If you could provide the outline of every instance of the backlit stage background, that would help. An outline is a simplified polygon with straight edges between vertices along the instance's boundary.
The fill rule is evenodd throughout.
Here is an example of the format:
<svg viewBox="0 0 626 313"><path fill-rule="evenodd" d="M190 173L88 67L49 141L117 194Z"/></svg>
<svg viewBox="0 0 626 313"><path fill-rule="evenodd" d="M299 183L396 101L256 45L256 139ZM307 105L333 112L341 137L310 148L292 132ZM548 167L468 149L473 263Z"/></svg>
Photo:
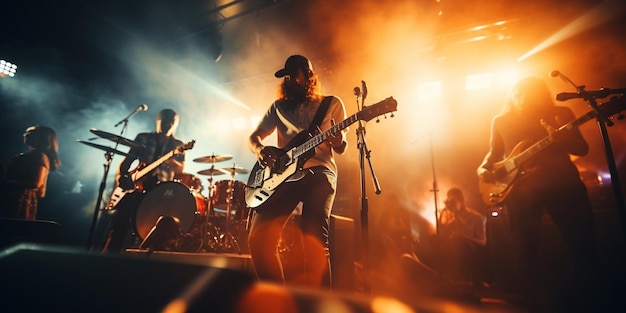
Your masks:
<svg viewBox="0 0 626 313"><path fill-rule="evenodd" d="M625 5L620 1L485 1L481 0L365 1L184 1L106 1L98 4L67 0L58 2L12 3L3 5L2 35L0 41L0 59L17 64L16 75L0 77L0 94L2 134L0 158L2 162L25 149L20 137L27 126L37 124L53 127L58 134L62 167L50 176L49 197L42 201L39 218L61 222L64 243L81 246L87 243L105 160L103 151L78 143L77 139L113 147L112 143L89 132L92 127L119 135L123 126L113 126L144 102L150 109L133 115L123 136L132 139L138 132L153 131L155 114L163 108L174 108L181 116L177 137L184 141L197 140L194 148L187 152L186 172L199 176L207 191L208 177L196 174L210 165L190 161L195 158L213 154L234 156L216 167L242 166L250 170L255 160L245 140L274 98L279 80L272 76L290 54L302 54L310 58L321 79L324 92L342 97L350 116L358 109L353 89L365 81L369 90L366 106L392 96L398 101L398 112L366 124L372 166L383 190L375 195L368 163L365 170L371 235L385 244L387 236L397 245L396 233L408 230L411 242L433 233L435 204L441 208L446 189L456 185L464 190L470 206L489 214L489 209L480 200L475 172L488 148L490 121L504 103L512 83L524 75L536 75L546 79L553 93L576 91L572 85L548 74L556 69L587 90L626 87L626 44L623 39ZM348 135L349 152L338 158L340 174L335 214L357 219L361 205L359 160L353 124ZM592 178L588 183L593 188L599 187L597 209L602 211L611 201L610 178L597 124L592 121L580 127L593 148L588 156L575 160L580 169ZM624 167L625 122L618 122L609 132L618 166ZM579 116L591 109L581 98L558 103L572 108ZM115 169L122 156L115 155L108 177L105 202L112 188ZM612 237L620 239L619 219L614 220ZM247 182L247 175L236 175L235 180ZM599 175L604 182L594 180Z"/></svg>

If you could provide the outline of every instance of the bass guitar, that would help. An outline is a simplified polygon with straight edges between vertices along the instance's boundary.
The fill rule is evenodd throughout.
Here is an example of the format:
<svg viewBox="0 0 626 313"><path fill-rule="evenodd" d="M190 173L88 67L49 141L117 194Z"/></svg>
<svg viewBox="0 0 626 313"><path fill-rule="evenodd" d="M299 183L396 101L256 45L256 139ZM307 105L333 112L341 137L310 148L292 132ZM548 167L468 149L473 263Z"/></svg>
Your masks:
<svg viewBox="0 0 626 313"><path fill-rule="evenodd" d="M133 171L130 176L133 183L135 183L147 174L166 161L172 157L178 154L182 154L186 150L192 149L195 144L195 139L189 142L175 148L151 163L143 167L138 165L138 170ZM117 185L112 194L110 199L107 204L106 209L112 210L126 194L136 190L134 189L125 190Z"/></svg>
<svg viewBox="0 0 626 313"><path fill-rule="evenodd" d="M487 182L483 176L479 177L479 192L484 203L490 206L494 206L501 205L509 194L515 181L524 173L523 167L524 163L554 142L554 136L550 135L532 144L525 140L518 143L508 157L501 161L493 164L492 172L496 180ZM624 111L626 108L623 97L619 97L611 100L599 106L599 111L603 116L608 117L614 114ZM557 131L574 129L578 127L590 120L598 117L598 113L594 110L560 127Z"/></svg>
<svg viewBox="0 0 626 313"><path fill-rule="evenodd" d="M339 132L359 120L368 121L377 116L395 111L397 108L397 102L392 96L372 105L364 107L362 110L352 115L343 121L334 125L327 130L315 135L311 134L307 131L303 131L294 137L285 148L281 149L279 156L273 166L263 166L257 161L252 169L247 183L245 197L247 205L251 208L256 208L270 198L277 188L285 182L297 180L302 177L302 167L305 162L315 154L314 148L326 140L331 135Z"/></svg>

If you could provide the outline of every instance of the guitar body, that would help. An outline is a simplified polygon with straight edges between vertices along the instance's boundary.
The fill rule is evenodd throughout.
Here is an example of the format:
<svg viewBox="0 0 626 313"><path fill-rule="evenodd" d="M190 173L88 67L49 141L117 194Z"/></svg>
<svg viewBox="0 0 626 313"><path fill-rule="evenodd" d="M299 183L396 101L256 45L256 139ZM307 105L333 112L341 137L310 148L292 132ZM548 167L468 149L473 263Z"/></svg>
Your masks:
<svg viewBox="0 0 626 313"><path fill-rule="evenodd" d="M290 149L304 142L312 136L305 131L300 133L292 139L285 149L283 149L281 154L273 167L264 167L257 161L253 167L246 186L245 198L247 205L251 208L257 208L268 199L283 182L297 180L303 177L302 166L308 159L314 155L315 149L293 159Z"/></svg>
<svg viewBox="0 0 626 313"><path fill-rule="evenodd" d="M535 155L554 142L554 137L551 135L550 135L534 143L524 140L517 144L508 157L504 160L494 164L492 172L495 177L494 181L484 181L484 177L479 177L479 188L482 200L485 204L493 206L501 204L509 194L513 184L518 178L531 170L532 166L532 159ZM613 98L609 101L603 104L597 109L606 117L626 110L626 102L623 96ZM560 127L557 131L566 131L577 127L598 116L596 110L589 112L578 118Z"/></svg>
<svg viewBox="0 0 626 313"><path fill-rule="evenodd" d="M524 171L516 162L516 157L530 146L529 141L523 141L518 143L509 156L504 160L493 164L493 168L492 172L495 177L495 181L486 182L482 176L479 178L479 189L481 197L484 203L491 206L501 205L511 191L513 183L519 176L523 175Z"/></svg>
<svg viewBox="0 0 626 313"><path fill-rule="evenodd" d="M136 189L124 190L124 189L118 186L116 186L112 193L109 201L107 204L106 209L109 210L113 210L115 207L125 195L134 191L138 189Z"/></svg>
<svg viewBox="0 0 626 313"><path fill-rule="evenodd" d="M112 210L126 194L139 190L140 191L144 191L143 181L144 181L143 177L136 180L132 182L134 184L131 186L125 186L129 189L125 189L119 186L119 184L115 187L106 206L106 209ZM142 169L146 167L146 163L141 161L129 174L131 181L133 176Z"/></svg>
<svg viewBox="0 0 626 313"><path fill-rule="evenodd" d="M115 187L109 200L106 206L106 210L113 210L122 198L127 194L137 190L143 190L142 178L164 162L175 155L181 154L186 150L192 149L195 144L195 140L191 141L173 149L153 162L147 165L143 162L138 165L129 175L134 185L134 188L124 189L119 186Z"/></svg>

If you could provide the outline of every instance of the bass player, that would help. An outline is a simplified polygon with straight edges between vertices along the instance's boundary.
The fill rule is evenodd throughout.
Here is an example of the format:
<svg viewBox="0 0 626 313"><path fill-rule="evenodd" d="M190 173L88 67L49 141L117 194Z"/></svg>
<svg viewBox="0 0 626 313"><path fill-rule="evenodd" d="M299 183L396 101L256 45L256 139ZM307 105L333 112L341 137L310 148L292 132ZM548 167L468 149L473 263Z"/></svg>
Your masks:
<svg viewBox="0 0 626 313"><path fill-rule="evenodd" d="M139 181L133 181L131 173L131 166L137 159L140 163L137 168L147 164L151 164L163 155L184 145L182 141L177 139L174 135L179 124L179 116L173 109L163 109L157 115L155 132L139 133L133 141L143 148L132 148L119 165L116 176L117 187L127 192L115 206L108 236L104 245L103 252L120 253L124 249L128 231L131 227L137 208L144 197L144 191L148 191L156 186L159 182L173 181L175 175L183 172L185 157L184 150L178 152L141 178Z"/></svg>
<svg viewBox="0 0 626 313"><path fill-rule="evenodd" d="M346 134L347 128L330 136L315 149L314 155L304 162L302 170L292 176L277 187L273 196L254 209L248 240L254 267L259 279L293 285L330 288L329 224L332 205L335 199L337 180L337 167L334 156L345 152L347 145ZM280 147L285 149L298 134L318 130L325 131L346 118L346 110L341 99L334 96L322 97L320 84L311 63L305 56L293 55L286 60L284 68L277 71L274 77L283 78L279 88L279 97L269 108L257 127L250 136L248 142L250 150L257 155L258 162L263 166L273 167L281 155ZM301 236L302 248L302 256L290 255L291 259L281 261L277 253L277 246L285 224L299 202L302 202L301 223L298 230ZM263 146L262 139L277 131L277 147Z"/></svg>
<svg viewBox="0 0 626 313"><path fill-rule="evenodd" d="M570 159L570 155L585 156L590 148L578 128L556 130L563 125L575 119L572 109L553 104L551 94L545 81L533 76L520 79L512 88L509 100L502 113L493 118L491 127L490 148L477 172L480 181L484 184L495 183L504 161L515 156L520 144L528 146L550 136L550 144L520 166L507 196L500 200L508 216L513 248L514 261L517 266L524 303L530 306L533 311L568 311L568 309L594 311L590 308L583 309L581 302L592 298L587 288L594 288L592 283L597 270L596 233L591 203L576 166ZM562 287L569 288L565 298L558 300L556 290L548 287L562 282L553 271L547 270L540 254L542 219L544 210L548 213L570 251L573 268L571 278ZM567 308L560 305L573 305Z"/></svg>

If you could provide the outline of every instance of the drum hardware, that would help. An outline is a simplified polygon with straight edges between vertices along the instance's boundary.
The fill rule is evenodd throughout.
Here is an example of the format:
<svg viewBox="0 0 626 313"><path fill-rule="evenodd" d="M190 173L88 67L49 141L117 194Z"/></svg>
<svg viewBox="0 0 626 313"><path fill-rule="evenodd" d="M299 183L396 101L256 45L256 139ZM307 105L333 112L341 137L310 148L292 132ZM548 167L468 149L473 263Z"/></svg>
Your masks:
<svg viewBox="0 0 626 313"><path fill-rule="evenodd" d="M92 127L89 131L96 135L102 138L107 139L116 143L124 145L132 148L139 149L143 149L147 148L143 145L132 140L107 132L93 128Z"/></svg>
<svg viewBox="0 0 626 313"><path fill-rule="evenodd" d="M221 169L212 167L211 168L199 171L197 173L201 175L207 175L211 177L216 175L220 175L227 174L227 172Z"/></svg>
<svg viewBox="0 0 626 313"><path fill-rule="evenodd" d="M208 176L209 188L207 223L206 222L207 230L202 232L203 241L210 250L221 252L227 252L242 253L242 248L234 232L240 228L235 224L242 220L247 219L247 215L244 198L245 192L245 185L241 182L235 181L234 176L237 174L242 174L247 173L247 170L234 164L233 167L225 168L216 168L214 164L208 169L202 170L196 173ZM197 159L207 163L211 160L217 162L223 160L227 160L223 157L211 156ZM214 176L221 175L230 174L231 179L220 181L213 183Z"/></svg>
<svg viewBox="0 0 626 313"><path fill-rule="evenodd" d="M232 155L220 155L210 154L212 155L197 158L193 159L193 162L202 163L213 163L225 161L232 159Z"/></svg>
<svg viewBox="0 0 626 313"><path fill-rule="evenodd" d="M126 156L129 154L110 147L97 144L85 141L79 140L77 140L77 142L105 151L108 153L117 154L124 156Z"/></svg>

